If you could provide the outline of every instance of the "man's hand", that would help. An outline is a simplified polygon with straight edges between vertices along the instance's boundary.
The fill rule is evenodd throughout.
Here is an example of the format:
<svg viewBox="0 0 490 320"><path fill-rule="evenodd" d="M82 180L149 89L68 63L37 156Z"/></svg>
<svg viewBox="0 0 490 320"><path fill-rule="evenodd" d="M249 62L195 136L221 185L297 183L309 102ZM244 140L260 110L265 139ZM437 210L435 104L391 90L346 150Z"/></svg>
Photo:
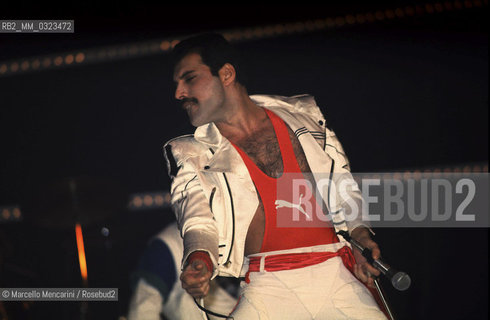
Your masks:
<svg viewBox="0 0 490 320"><path fill-rule="evenodd" d="M210 281L212 273L208 268L204 260L199 259L195 259L186 266L181 274L180 279L182 284L182 288L186 290L192 297L197 298L201 298L207 295L209 291L210 285Z"/></svg>
<svg viewBox="0 0 490 320"><path fill-rule="evenodd" d="M359 250L353 248L354 256L357 262L354 266L354 273L356 277L368 285L369 287L374 288L374 281L373 276L376 277L380 275L380 271L375 268L370 264L368 263L366 259ZM370 237L368 229L362 227L358 227L353 230L351 234L351 238L355 240L361 244L364 248L368 248L371 250L373 259L378 259L380 256L380 250L378 246Z"/></svg>

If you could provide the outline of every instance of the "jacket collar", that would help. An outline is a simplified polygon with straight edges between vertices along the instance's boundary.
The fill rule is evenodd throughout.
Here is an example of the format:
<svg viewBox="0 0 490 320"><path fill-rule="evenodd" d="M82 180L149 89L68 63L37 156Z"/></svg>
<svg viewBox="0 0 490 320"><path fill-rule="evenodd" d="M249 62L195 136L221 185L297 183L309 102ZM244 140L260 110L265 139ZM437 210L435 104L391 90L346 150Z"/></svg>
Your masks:
<svg viewBox="0 0 490 320"><path fill-rule="evenodd" d="M238 152L226 137L222 136L217 127L214 123L209 123L199 127L195 130L194 137L198 142L202 143L208 147L210 154L202 168L205 172L230 172L235 174L249 176L248 171ZM256 104L271 110L284 120L294 132L299 129L305 126L291 114L294 107L301 103L300 100L311 96L303 96L290 98L273 96L259 95L249 96ZM315 148L319 148L318 152L322 150L311 135L302 135L299 139L304 151L311 148L306 148L306 144ZM309 164L312 169L318 164L312 163L310 157L307 157ZM317 165L325 164L324 160ZM314 100L310 100L309 103L314 102Z"/></svg>
<svg viewBox="0 0 490 320"><path fill-rule="evenodd" d="M209 123L204 125L200 126L195 130L194 137L197 141L205 144L210 147L214 147L215 150L222 144L223 140L228 140L222 136L217 127L214 123ZM293 104L288 102L287 101L287 97L274 96L262 95L252 95L250 97L254 103L255 103L259 106L265 107L272 110L277 113L279 109L283 109L285 108L290 110L293 109ZM290 126L295 124L290 122L285 120ZM294 100L290 102L298 103L299 99ZM296 130L297 128L290 127L292 130ZM291 117L293 119L295 118Z"/></svg>
<svg viewBox="0 0 490 320"><path fill-rule="evenodd" d="M210 172L230 172L238 174L247 174L248 171L242 161L240 156L233 146L226 137L222 136L217 127L214 123L209 123L199 127L195 130L194 137L197 141L205 145L208 150L208 155L202 158L201 167L201 171ZM242 167L236 160L240 160Z"/></svg>
<svg viewBox="0 0 490 320"><path fill-rule="evenodd" d="M210 123L200 126L195 130L194 137L197 141L206 145L216 150L220 145L225 138L222 136L217 127L214 123Z"/></svg>

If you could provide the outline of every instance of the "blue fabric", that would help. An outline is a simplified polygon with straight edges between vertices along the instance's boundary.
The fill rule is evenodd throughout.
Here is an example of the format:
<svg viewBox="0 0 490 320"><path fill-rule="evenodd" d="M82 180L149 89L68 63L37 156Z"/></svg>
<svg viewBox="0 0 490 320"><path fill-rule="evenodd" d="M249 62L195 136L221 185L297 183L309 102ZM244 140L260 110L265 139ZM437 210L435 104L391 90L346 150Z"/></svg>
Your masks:
<svg viewBox="0 0 490 320"><path fill-rule="evenodd" d="M168 293L174 285L177 279L174 259L167 245L161 239L155 239L148 245L141 256L136 274L136 278L143 278L151 285L158 289L162 295L162 297L166 300Z"/></svg>

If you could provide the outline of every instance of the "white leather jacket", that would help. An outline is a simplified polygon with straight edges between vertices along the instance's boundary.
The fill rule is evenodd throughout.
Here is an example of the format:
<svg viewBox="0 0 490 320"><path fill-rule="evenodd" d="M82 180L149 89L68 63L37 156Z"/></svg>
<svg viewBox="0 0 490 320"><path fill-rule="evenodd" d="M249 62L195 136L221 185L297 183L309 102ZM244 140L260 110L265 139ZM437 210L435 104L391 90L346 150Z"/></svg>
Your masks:
<svg viewBox="0 0 490 320"><path fill-rule="evenodd" d="M244 255L245 241L249 225L259 204L257 193L246 166L238 153L229 141L221 135L214 123L210 123L197 128L194 135L186 135L175 138L165 144L164 151L171 179L171 201L184 241L183 263L191 253L197 250L208 252L215 267L213 277L217 275L237 277L244 274L242 267L248 265ZM348 160L334 132L327 129L325 120L313 97L308 95L302 95L290 97L259 95L254 95L249 97L258 105L271 110L286 122L295 134L300 142L313 175L317 178L315 174L344 173L342 177L351 177ZM351 210L345 201L330 201L338 195L329 188L322 196L336 230L351 230L360 225L367 225L359 219L346 221L346 211ZM356 183L350 193L350 201L362 202L361 194Z"/></svg>

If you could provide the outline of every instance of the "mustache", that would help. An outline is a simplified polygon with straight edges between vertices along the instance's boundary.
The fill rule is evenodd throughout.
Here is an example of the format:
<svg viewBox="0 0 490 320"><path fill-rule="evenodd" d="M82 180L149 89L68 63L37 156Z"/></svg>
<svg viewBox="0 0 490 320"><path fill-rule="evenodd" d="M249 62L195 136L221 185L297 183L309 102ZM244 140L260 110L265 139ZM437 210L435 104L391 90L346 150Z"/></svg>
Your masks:
<svg viewBox="0 0 490 320"><path fill-rule="evenodd" d="M185 107L183 106L187 103L192 103L197 104L198 102L199 101L195 98L183 98L180 102L181 107Z"/></svg>

